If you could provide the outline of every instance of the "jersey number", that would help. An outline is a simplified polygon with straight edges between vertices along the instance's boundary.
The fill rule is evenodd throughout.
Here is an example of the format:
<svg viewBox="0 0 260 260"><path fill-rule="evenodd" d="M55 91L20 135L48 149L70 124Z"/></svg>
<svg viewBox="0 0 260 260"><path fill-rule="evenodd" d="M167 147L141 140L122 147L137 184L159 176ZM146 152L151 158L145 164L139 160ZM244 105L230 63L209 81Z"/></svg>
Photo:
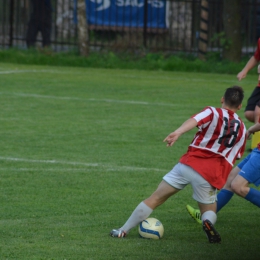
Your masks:
<svg viewBox="0 0 260 260"><path fill-rule="evenodd" d="M233 146L235 144L238 134L240 127L240 121L234 119L229 122L228 119L229 118L224 117L224 130L223 134L220 138L218 142L219 144L223 144L224 146L229 148Z"/></svg>

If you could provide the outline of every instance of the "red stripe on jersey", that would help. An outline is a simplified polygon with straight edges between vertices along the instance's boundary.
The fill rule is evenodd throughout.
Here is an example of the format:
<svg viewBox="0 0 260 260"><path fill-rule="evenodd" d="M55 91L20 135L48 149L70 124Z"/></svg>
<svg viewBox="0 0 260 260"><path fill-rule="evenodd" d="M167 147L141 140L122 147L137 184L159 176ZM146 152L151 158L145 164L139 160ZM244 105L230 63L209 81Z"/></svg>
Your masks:
<svg viewBox="0 0 260 260"><path fill-rule="evenodd" d="M236 158L240 158L244 152L246 139L245 141L246 127L240 118L233 111L220 108L206 107L203 111L193 116L196 121L199 129L190 145L190 146L186 154L179 161L190 166L203 176L213 186L219 188L222 184L224 185L226 181L228 173L226 170L232 168ZM210 166L205 167L209 162Z"/></svg>
<svg viewBox="0 0 260 260"><path fill-rule="evenodd" d="M254 56L257 61L260 61L260 37L257 42L257 47L255 51Z"/></svg>

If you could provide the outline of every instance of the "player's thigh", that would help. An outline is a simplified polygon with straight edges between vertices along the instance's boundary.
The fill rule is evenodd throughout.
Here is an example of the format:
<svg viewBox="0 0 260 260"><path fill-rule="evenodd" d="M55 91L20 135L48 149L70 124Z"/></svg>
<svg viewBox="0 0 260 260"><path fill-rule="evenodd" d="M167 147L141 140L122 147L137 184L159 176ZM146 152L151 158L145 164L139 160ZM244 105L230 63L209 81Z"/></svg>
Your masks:
<svg viewBox="0 0 260 260"><path fill-rule="evenodd" d="M240 168L237 166L235 167L231 170L231 171L225 184L223 188L224 189L228 190L232 190L231 187L231 183L238 174L240 172Z"/></svg>
<svg viewBox="0 0 260 260"><path fill-rule="evenodd" d="M234 191L238 191L242 188L248 186L248 182L249 183L245 178L240 175L237 175L235 179L233 180L231 186L232 184L232 188Z"/></svg>
<svg viewBox="0 0 260 260"><path fill-rule="evenodd" d="M192 168L184 164L180 163L178 163L169 173L165 175L163 179L171 185L177 189L182 190L186 185L191 184L193 189L193 198L198 202L205 204L210 204L215 202L216 200L216 195L217 189L212 186L198 173Z"/></svg>
<svg viewBox="0 0 260 260"><path fill-rule="evenodd" d="M174 168L163 177L163 180L176 189L181 190L187 186L190 182L190 175L193 174L188 172L193 169L181 163L179 163L175 165Z"/></svg>
<svg viewBox="0 0 260 260"><path fill-rule="evenodd" d="M241 169L238 175L242 176L245 179L250 183L252 183L257 186L259 186L260 184L260 151L256 148L241 162L242 163L238 165Z"/></svg>
<svg viewBox="0 0 260 260"><path fill-rule="evenodd" d="M165 202L167 199L179 191L179 189L177 189L166 182L167 181L162 180L160 184L159 184L157 188L152 194L152 195L145 200L144 201L146 205L153 209L154 209Z"/></svg>
<svg viewBox="0 0 260 260"><path fill-rule="evenodd" d="M162 180L160 184L158 186L155 192L153 193L157 194L158 197L163 198L167 198L171 196L179 191L180 190L176 188L167 183L166 181Z"/></svg>
<svg viewBox="0 0 260 260"><path fill-rule="evenodd" d="M182 164L178 163L179 164L175 165L173 169L164 176L162 181L159 185L155 192L148 198L144 201L148 206L154 209L156 207L160 205L165 202L168 198L184 188L189 182L183 175L182 172L183 169Z"/></svg>
<svg viewBox="0 0 260 260"><path fill-rule="evenodd" d="M244 112L244 114L245 118L249 121L251 122L255 122L255 111L248 111L250 110Z"/></svg>
<svg viewBox="0 0 260 260"><path fill-rule="evenodd" d="M198 203L207 204L212 204L216 202L217 196L217 189L215 188L198 173L195 170L194 172L194 176L192 182L191 180L191 184L193 189L193 197Z"/></svg>

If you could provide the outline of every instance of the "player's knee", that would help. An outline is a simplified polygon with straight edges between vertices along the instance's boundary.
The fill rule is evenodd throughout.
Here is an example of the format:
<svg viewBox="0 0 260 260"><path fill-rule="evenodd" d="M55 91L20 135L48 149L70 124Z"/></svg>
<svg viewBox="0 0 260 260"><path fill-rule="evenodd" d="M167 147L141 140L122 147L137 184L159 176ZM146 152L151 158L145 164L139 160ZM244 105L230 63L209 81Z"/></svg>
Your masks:
<svg viewBox="0 0 260 260"><path fill-rule="evenodd" d="M242 186L241 185L241 184L235 181L234 180L231 184L231 189L232 187L233 192L240 196L245 197L247 193L246 187Z"/></svg>
<svg viewBox="0 0 260 260"><path fill-rule="evenodd" d="M251 122L254 122L254 111L245 111L245 113L244 114L246 119Z"/></svg>
<svg viewBox="0 0 260 260"><path fill-rule="evenodd" d="M165 201L162 198L155 193L153 194L148 198L145 200L144 201L145 204L151 208L154 209L162 204Z"/></svg>

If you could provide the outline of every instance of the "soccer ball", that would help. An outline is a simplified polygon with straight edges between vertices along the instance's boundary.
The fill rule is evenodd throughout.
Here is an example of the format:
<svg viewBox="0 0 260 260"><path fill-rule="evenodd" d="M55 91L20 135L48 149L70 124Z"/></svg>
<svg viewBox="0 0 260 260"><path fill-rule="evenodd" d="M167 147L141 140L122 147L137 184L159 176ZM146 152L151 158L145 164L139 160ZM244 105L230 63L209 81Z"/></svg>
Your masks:
<svg viewBox="0 0 260 260"><path fill-rule="evenodd" d="M139 224L139 230L138 228L139 234L142 238L153 239L159 239L163 237L164 232L164 228L162 224L158 219L154 218L148 218L144 220Z"/></svg>

